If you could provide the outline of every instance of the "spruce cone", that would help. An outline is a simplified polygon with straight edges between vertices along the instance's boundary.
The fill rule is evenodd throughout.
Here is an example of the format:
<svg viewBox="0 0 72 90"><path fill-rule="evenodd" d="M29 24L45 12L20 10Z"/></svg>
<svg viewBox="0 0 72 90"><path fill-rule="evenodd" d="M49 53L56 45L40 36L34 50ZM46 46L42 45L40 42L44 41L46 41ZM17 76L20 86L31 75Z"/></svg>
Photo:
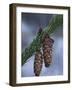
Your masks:
<svg viewBox="0 0 72 90"><path fill-rule="evenodd" d="M43 42L43 55L44 59L45 67L49 67L52 61L52 48L54 41L54 40L49 37L47 33L44 37Z"/></svg>
<svg viewBox="0 0 72 90"><path fill-rule="evenodd" d="M40 51L40 50L36 52L35 57L34 66L34 70L35 76L39 76L41 71L43 62L42 53Z"/></svg>

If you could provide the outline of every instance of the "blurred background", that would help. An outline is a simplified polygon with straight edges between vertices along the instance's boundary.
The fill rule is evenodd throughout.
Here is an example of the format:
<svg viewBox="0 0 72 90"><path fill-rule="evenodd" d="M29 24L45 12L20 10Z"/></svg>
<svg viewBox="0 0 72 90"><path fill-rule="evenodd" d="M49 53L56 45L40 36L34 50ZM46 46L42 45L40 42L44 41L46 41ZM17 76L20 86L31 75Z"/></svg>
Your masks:
<svg viewBox="0 0 72 90"><path fill-rule="evenodd" d="M47 26L48 26L50 20L54 14L53 15L51 14L45 14L29 13L22 13L21 20L21 47L22 45L21 49L22 51L27 47L28 47L33 40L35 38L38 31L40 27L45 28ZM63 73L63 27L59 27L52 35L51 33L51 37L54 41L52 57L52 65L51 63L50 67L46 68L44 65L44 62L43 65L42 70L40 76L49 76L62 75ZM34 73L34 54L33 56L29 58L27 63L24 64L21 68L21 76L24 77L28 77L35 76Z"/></svg>

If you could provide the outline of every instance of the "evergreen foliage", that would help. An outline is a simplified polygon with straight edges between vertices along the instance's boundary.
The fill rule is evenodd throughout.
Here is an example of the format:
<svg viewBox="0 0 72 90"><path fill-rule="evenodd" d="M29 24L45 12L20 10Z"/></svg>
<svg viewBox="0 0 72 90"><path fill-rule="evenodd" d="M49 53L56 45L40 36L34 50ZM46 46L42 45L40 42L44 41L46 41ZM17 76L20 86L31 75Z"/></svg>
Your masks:
<svg viewBox="0 0 72 90"><path fill-rule="evenodd" d="M56 31L58 27L63 25L63 16L61 15L54 15L51 19L47 27L43 29L43 31L42 32L37 34L36 38L33 40L29 47L25 48L25 49L22 53L22 65L26 63L29 57L30 58L33 54L34 56L35 52L41 48L41 45L42 39L47 32L49 35Z"/></svg>

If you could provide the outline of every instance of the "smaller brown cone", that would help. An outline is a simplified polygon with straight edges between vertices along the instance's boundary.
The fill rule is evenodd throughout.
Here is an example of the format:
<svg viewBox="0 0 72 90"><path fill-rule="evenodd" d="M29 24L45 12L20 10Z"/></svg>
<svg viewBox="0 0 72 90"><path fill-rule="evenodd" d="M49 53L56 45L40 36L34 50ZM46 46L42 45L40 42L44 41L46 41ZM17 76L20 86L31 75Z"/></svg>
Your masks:
<svg viewBox="0 0 72 90"><path fill-rule="evenodd" d="M37 51L35 55L34 68L34 70L35 76L39 76L41 71L43 62L42 53L39 51Z"/></svg>

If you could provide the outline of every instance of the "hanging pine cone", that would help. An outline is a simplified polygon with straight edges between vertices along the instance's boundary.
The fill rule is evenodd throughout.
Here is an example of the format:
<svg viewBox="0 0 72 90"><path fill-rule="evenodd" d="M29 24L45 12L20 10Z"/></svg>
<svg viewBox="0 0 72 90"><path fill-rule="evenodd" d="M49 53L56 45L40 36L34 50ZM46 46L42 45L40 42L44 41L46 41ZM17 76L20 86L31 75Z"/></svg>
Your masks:
<svg viewBox="0 0 72 90"><path fill-rule="evenodd" d="M54 40L49 37L48 34L46 34L43 39L43 44L42 42L43 46L43 54L45 66L46 67L50 66L50 65L52 61L52 48L54 41Z"/></svg>
<svg viewBox="0 0 72 90"><path fill-rule="evenodd" d="M42 53L40 51L40 50L36 52L35 57L34 66L34 70L35 76L39 76L41 71L43 62Z"/></svg>

